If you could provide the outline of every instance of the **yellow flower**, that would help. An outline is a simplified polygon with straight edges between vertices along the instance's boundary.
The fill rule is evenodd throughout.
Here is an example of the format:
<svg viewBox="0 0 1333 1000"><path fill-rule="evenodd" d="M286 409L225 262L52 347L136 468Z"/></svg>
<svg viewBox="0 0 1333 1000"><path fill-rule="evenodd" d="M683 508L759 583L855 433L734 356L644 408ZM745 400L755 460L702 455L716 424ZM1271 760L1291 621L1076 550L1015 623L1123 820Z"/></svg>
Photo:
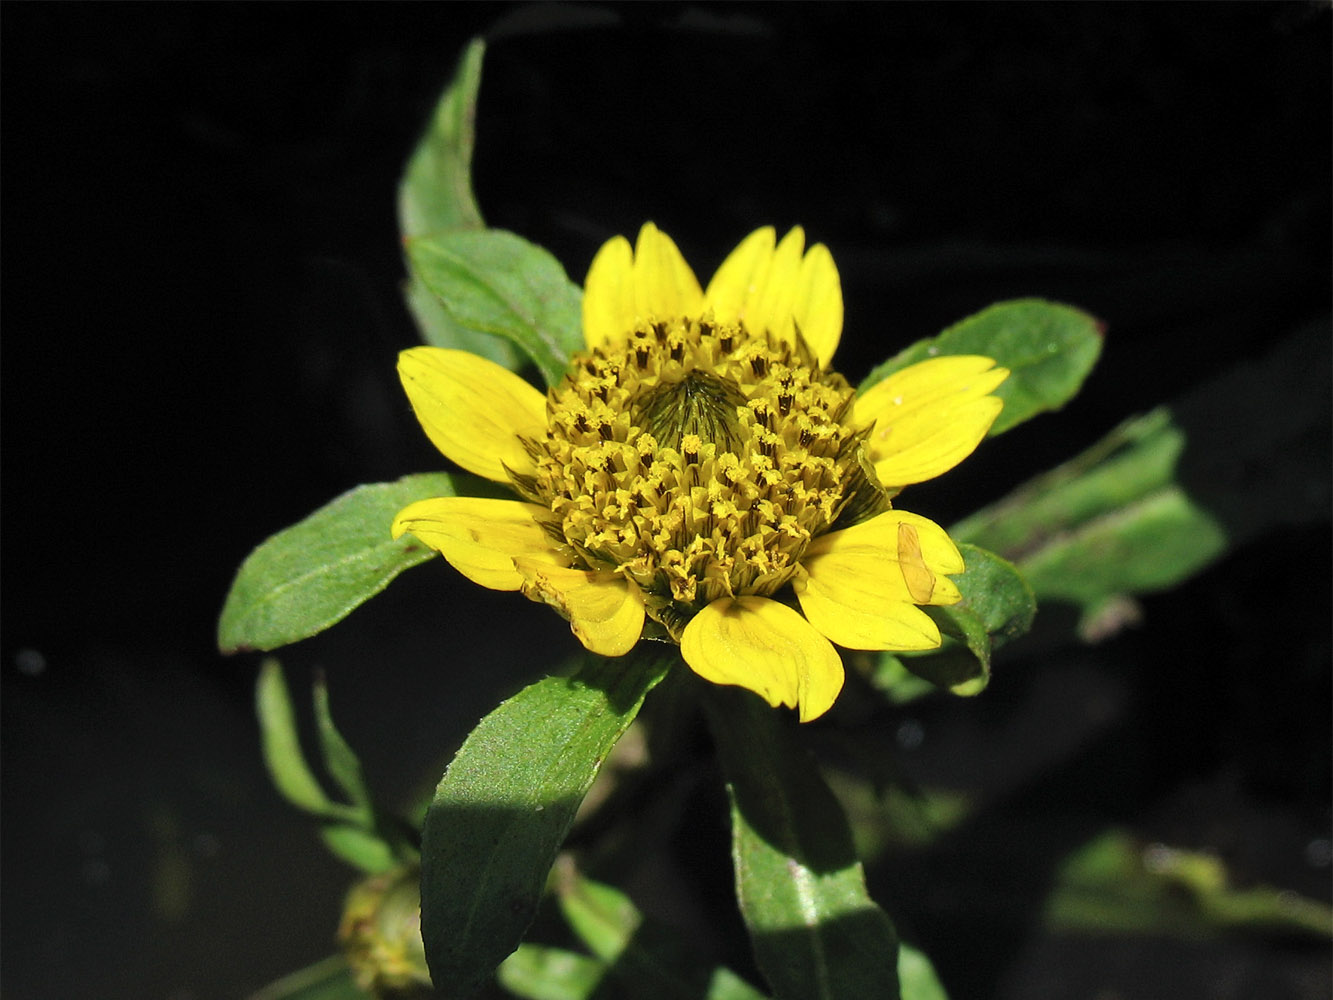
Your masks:
<svg viewBox="0 0 1333 1000"><path fill-rule="evenodd" d="M931 359L893 374L860 395L829 366L840 338L844 311L838 274L826 246L804 247L804 232L795 227L778 243L773 228L758 229L733 250L704 291L672 240L649 222L633 247L621 236L606 242L590 266L583 302L584 351L575 354L561 382L544 395L507 369L467 352L421 347L402 352L398 370L410 401L428 436L443 454L467 470L513 487L521 499L437 498L410 504L393 521L394 537L410 531L470 579L490 589L520 591L561 611L584 646L606 657L624 655L644 636L677 641L688 666L710 682L743 686L809 720L828 711L844 684L841 660L832 643L861 650L925 650L940 645L939 629L919 605L947 605L961 599L949 576L965 569L958 549L938 524L890 506L900 487L938 476L972 453L1003 406L991 393L1009 374L987 357L950 356Z"/></svg>

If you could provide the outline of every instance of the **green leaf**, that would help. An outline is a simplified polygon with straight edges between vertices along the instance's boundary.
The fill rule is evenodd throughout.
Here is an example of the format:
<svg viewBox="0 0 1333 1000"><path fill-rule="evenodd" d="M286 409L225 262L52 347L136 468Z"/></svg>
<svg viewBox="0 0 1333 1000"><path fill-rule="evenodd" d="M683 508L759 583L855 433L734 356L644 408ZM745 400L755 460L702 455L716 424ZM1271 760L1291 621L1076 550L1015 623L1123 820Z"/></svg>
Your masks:
<svg viewBox="0 0 1333 1000"><path fill-rule="evenodd" d="M256 709L261 731L261 748L266 767L275 785L283 796L295 806L313 814L334 819L347 819L354 811L328 797L310 768L301 748L289 691L277 659L265 658L261 665L256 687Z"/></svg>
<svg viewBox="0 0 1333 1000"><path fill-rule="evenodd" d="M899 653L883 652L874 657L870 662L866 672L871 685L886 696L891 703L898 705L906 704L939 691L939 686L909 671Z"/></svg>
<svg viewBox="0 0 1333 1000"><path fill-rule="evenodd" d="M523 944L497 967L497 979L506 990L525 1000L588 1000L593 996L607 971L605 964L597 959L563 949L533 944Z"/></svg>
<svg viewBox="0 0 1333 1000"><path fill-rule="evenodd" d="M792 716L771 709L756 696L738 689L714 688L708 692L709 716L732 802L733 854L738 899L759 966L779 1000L838 1000L849 997L898 998L896 934L887 916L868 896L846 817L809 755L797 744Z"/></svg>
<svg viewBox="0 0 1333 1000"><path fill-rule="evenodd" d="M314 689L314 704L317 729L325 768L353 805L369 820L373 810L371 795L366 786L359 759L335 726L330 712L328 688L322 676L316 678Z"/></svg>
<svg viewBox="0 0 1333 1000"><path fill-rule="evenodd" d="M582 877L570 863L557 868L556 891L563 917L580 940L596 957L606 962L614 962L620 958L643 922L642 916L628 896L613 887Z"/></svg>
<svg viewBox="0 0 1333 1000"><path fill-rule="evenodd" d="M527 363L527 357L514 343L501 337L472 330L453 319L438 298L430 292L417 276L412 275L404 288L407 303L424 341L430 346L468 351L491 360L512 371L517 371Z"/></svg>
<svg viewBox="0 0 1333 1000"><path fill-rule="evenodd" d="M370 1000L370 995L360 989L356 984L346 960L342 955L333 955L298 971L287 975L250 995L249 1000Z"/></svg>
<svg viewBox="0 0 1333 1000"><path fill-rule="evenodd" d="M218 644L223 653L273 649L311 636L334 624L384 588L403 570L432 558L434 552L409 534L395 541L388 532L393 518L401 508L416 500L436 496L471 495L493 493L495 488L468 474L431 473L408 476L393 482L354 487L304 520L272 536L256 548L240 567L226 600L219 623Z"/></svg>
<svg viewBox="0 0 1333 1000"><path fill-rule="evenodd" d="M549 677L526 688L487 716L467 738L439 785L425 821L422 851L422 935L436 988L466 995L479 989L500 962L516 948L533 917L554 857L603 761L634 718L648 690L663 677L672 660L626 657L610 660L591 658L574 678Z"/></svg>
<svg viewBox="0 0 1333 1000"><path fill-rule="evenodd" d="M708 996L720 1000L762 1000L762 994L729 971L721 968L710 971L696 960L672 932L644 918L628 897L614 887L583 878L571 863L557 867L556 889L563 916L579 938L621 983L628 994L680 1000L699 1000Z"/></svg>
<svg viewBox="0 0 1333 1000"><path fill-rule="evenodd" d="M1165 934L1185 938L1213 937L1227 930L1246 930L1322 939L1333 937L1333 909L1322 901L1301 897L1295 892L1262 885L1241 889L1233 888L1230 875L1222 861L1211 854L1146 843L1124 830L1111 828L1069 855L1060 865L1055 886L1046 899L1044 917L1047 925L1057 930L1136 934Z"/></svg>
<svg viewBox="0 0 1333 1000"><path fill-rule="evenodd" d="M1226 532L1210 513L1193 502L1181 489L1173 487L1152 494L1080 526L1078 530L1031 553L1022 560L1023 573L1044 597L1077 602L1089 610L1101 606L1109 595L1124 593L1147 593L1166 589L1205 566L1226 549Z"/></svg>
<svg viewBox="0 0 1333 1000"><path fill-rule="evenodd" d="M1107 634L1136 609L1131 596L1173 587L1233 547L1250 541L1278 526L1326 520L1330 498L1328 419L1330 340L1326 321L1299 328L1262 356L1250 359L1203 383L1171 405L1127 421L1081 455L1018 488L1007 497L949 530L956 539L975 542L1016 562L1040 599L1059 599L1083 606L1083 636L1091 640Z"/></svg>
<svg viewBox="0 0 1333 1000"><path fill-rule="evenodd" d="M476 109L485 44L482 39L474 39L463 53L455 76L437 103L430 125L409 160L399 188L398 210L400 230L406 238L456 228L480 229L484 224L473 194L470 171L475 139Z"/></svg>
<svg viewBox="0 0 1333 1000"><path fill-rule="evenodd" d="M439 301L450 319L466 330L504 337L519 345L537 365L548 385L556 383L565 372L571 354L584 347L581 325L581 289L570 282L558 261L545 250L504 229L479 230L456 230L408 240L407 249L412 271Z"/></svg>
<svg viewBox="0 0 1333 1000"><path fill-rule="evenodd" d="M280 793L292 804L327 821L320 827L320 835L334 855L363 871L374 875L416 859L416 851L407 834L375 808L361 774L359 761L333 725L328 706L327 692L321 680L315 686L315 712L325 767L353 802L352 806L329 798L301 750L290 694L277 659L269 657L262 663L256 687L256 703L261 732L261 747L267 769Z"/></svg>
<svg viewBox="0 0 1333 1000"><path fill-rule="evenodd" d="M948 1000L948 995L940 981L930 960L925 954L910 945L904 943L900 945L898 960L898 970L902 1000Z"/></svg>
<svg viewBox="0 0 1333 1000"><path fill-rule="evenodd" d="M1099 321L1075 308L1038 299L1022 299L995 304L963 320L933 338L917 342L873 370L859 387L861 392L906 366L937 356L976 354L990 357L1012 373L994 393L1006 402L989 435L995 436L1043 412L1061 408L1078 391L1099 356L1103 342Z"/></svg>
<svg viewBox="0 0 1333 1000"><path fill-rule="evenodd" d="M993 548L1014 561L1038 598L1068 601L1083 606L1086 615L1105 606L1115 595L1145 593L1170 587L1212 560L1227 547L1226 531L1211 513L1193 501L1174 481L1186 438L1164 407L1126 422L1082 455L1016 489L1012 494L949 529L952 537Z"/></svg>
<svg viewBox="0 0 1333 1000"><path fill-rule="evenodd" d="M381 874L399 866L403 860L393 846L377 833L365 826L348 823L337 823L322 826L320 830L321 837L331 853L348 864L369 875Z"/></svg>
<svg viewBox="0 0 1333 1000"><path fill-rule="evenodd" d="M766 1000L766 996L761 992L727 968L719 966L711 975L704 1000Z"/></svg>
<svg viewBox="0 0 1333 1000"><path fill-rule="evenodd" d="M926 608L944 635L956 640L956 644L926 655L903 654L901 660L903 665L918 676L963 695L978 694L989 682L992 650L1029 631L1035 614L1036 604L1032 589L1012 564L991 552L963 542L959 547L965 562L965 573L952 578L964 596L957 604Z"/></svg>
<svg viewBox="0 0 1333 1000"><path fill-rule="evenodd" d="M472 190L470 172L474 146L476 108L485 43L478 38L464 51L456 76L438 102L431 123L409 161L399 187L399 224L404 239L459 229L478 230L485 226ZM464 350L483 356L511 370L519 369L527 357L506 339L472 329L455 320L414 273L404 288L407 304L426 343L438 347Z"/></svg>

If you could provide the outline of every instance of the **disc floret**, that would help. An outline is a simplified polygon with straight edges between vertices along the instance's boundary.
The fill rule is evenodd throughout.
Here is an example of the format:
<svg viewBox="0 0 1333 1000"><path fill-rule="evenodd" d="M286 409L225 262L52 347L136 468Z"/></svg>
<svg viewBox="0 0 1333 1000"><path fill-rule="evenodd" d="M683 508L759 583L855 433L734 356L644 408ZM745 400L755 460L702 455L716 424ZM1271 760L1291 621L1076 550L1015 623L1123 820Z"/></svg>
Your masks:
<svg viewBox="0 0 1333 1000"><path fill-rule="evenodd" d="M675 638L694 612L721 597L774 594L792 578L811 539L829 530L854 495L878 491L867 481L859 454L863 436L845 423L854 392L842 375L822 368L805 345L750 332L743 323L718 323L709 316L638 324L624 342L576 354L566 378L548 394L546 434L525 440L536 474L513 476L524 497L551 510L547 528L588 570L612 570L634 582L643 593L647 612Z"/></svg>

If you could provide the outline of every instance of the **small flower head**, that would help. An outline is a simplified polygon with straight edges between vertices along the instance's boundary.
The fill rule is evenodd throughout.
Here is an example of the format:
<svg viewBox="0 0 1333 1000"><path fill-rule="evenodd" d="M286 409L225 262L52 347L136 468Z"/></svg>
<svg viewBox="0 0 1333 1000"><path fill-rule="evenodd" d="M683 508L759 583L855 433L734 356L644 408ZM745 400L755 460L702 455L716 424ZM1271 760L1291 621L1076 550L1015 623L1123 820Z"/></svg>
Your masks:
<svg viewBox="0 0 1333 1000"><path fill-rule="evenodd" d="M669 237L648 223L633 250L622 237L608 241L592 263L583 300L585 350L573 357L564 379L544 396L507 370L467 353L420 347L403 353L399 368L407 393L428 434L444 454L473 472L513 485L519 501L443 497L410 505L394 520L395 535L410 530L478 584L521 592L558 608L587 649L609 656L625 654L644 635L675 640L691 669L712 682L744 686L809 720L826 712L842 687L843 669L831 641L852 649L927 649L939 645L939 631L918 605L953 603L961 596L947 576L964 568L959 552L942 528L891 506L900 487L941 474L975 449L1002 405L991 392L1008 374L985 357L939 357L899 372L860 395L829 366L842 331L842 298L836 268L822 244L805 251L803 231L794 228L779 244L767 227L751 235L729 256L704 292Z"/></svg>

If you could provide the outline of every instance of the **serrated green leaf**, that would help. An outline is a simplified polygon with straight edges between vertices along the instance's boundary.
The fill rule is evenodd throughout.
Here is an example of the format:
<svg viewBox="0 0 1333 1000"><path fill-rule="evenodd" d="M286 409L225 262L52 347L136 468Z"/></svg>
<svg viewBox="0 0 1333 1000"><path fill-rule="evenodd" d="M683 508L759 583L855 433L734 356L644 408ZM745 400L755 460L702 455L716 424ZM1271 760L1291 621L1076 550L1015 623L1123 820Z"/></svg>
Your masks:
<svg viewBox="0 0 1333 1000"><path fill-rule="evenodd" d="M949 1000L948 995L940 981L930 960L924 953L904 942L900 946L898 958L898 970L902 1000Z"/></svg>
<svg viewBox="0 0 1333 1000"><path fill-rule="evenodd" d="M485 45L482 39L474 39L463 53L455 76L438 101L430 125L409 160L399 188L398 210L400 230L406 238L456 228L482 228L483 220L472 191L470 170L475 140L475 119Z"/></svg>
<svg viewBox="0 0 1333 1000"><path fill-rule="evenodd" d="M558 261L545 250L504 229L453 230L408 240L407 251L412 271L437 299L451 319L465 330L504 337L518 345L534 361L549 386L561 379L572 353L584 347L581 325L581 288L570 282Z"/></svg>
<svg viewBox="0 0 1333 1000"><path fill-rule="evenodd" d="M957 604L926 608L943 634L957 641L940 651L924 655L902 655L901 664L916 675L961 695L975 695L989 683L992 650L1029 631L1036 611L1036 602L1032 589L1012 564L991 552L974 545L963 543L958 546L965 562L965 573L952 577L963 596Z"/></svg>
<svg viewBox="0 0 1333 1000"><path fill-rule="evenodd" d="M759 966L779 1000L836 1000L849 997L898 998L896 934L887 916L868 896L846 817L808 754L796 743L793 718L773 710L749 692L718 687L708 692L709 718L732 800L733 846L737 895Z"/></svg>
<svg viewBox="0 0 1333 1000"><path fill-rule="evenodd" d="M533 944L523 944L497 967L497 979L505 989L524 1000L591 1000L607 972L605 964L597 959L563 949Z"/></svg>
<svg viewBox="0 0 1333 1000"><path fill-rule="evenodd" d="M487 716L467 738L439 785L426 817L422 849L422 907L423 935L433 980L437 988L463 995L476 991L519 943L534 914L555 855L604 759L635 717L645 695L665 674L672 660L628 657L611 660L591 658L574 678L549 677L526 688Z"/></svg>
<svg viewBox="0 0 1333 1000"><path fill-rule="evenodd" d="M432 496L483 495L494 492L494 487L468 474L427 473L405 477L394 482L358 486L258 546L242 564L227 596L218 627L218 644L223 653L273 649L311 636L334 624L366 600L383 590L402 571L432 558L435 553L408 534L394 541L388 532L395 513L411 502Z"/></svg>
<svg viewBox="0 0 1333 1000"><path fill-rule="evenodd" d="M278 791L292 804L315 815L336 819L346 819L351 810L329 798L312 772L301 748L289 691L279 663L275 658L266 658L261 665L256 686L256 710L261 732L261 748L266 767Z"/></svg>
<svg viewBox="0 0 1333 1000"><path fill-rule="evenodd" d="M1103 342L1099 321L1075 308L1038 299L1023 299L999 303L963 320L933 338L917 342L873 370L859 387L861 392L906 366L938 356L977 354L993 358L1012 373L994 393L1006 402L989 435L997 435L1043 412L1059 409L1078 391L1099 356Z"/></svg>

